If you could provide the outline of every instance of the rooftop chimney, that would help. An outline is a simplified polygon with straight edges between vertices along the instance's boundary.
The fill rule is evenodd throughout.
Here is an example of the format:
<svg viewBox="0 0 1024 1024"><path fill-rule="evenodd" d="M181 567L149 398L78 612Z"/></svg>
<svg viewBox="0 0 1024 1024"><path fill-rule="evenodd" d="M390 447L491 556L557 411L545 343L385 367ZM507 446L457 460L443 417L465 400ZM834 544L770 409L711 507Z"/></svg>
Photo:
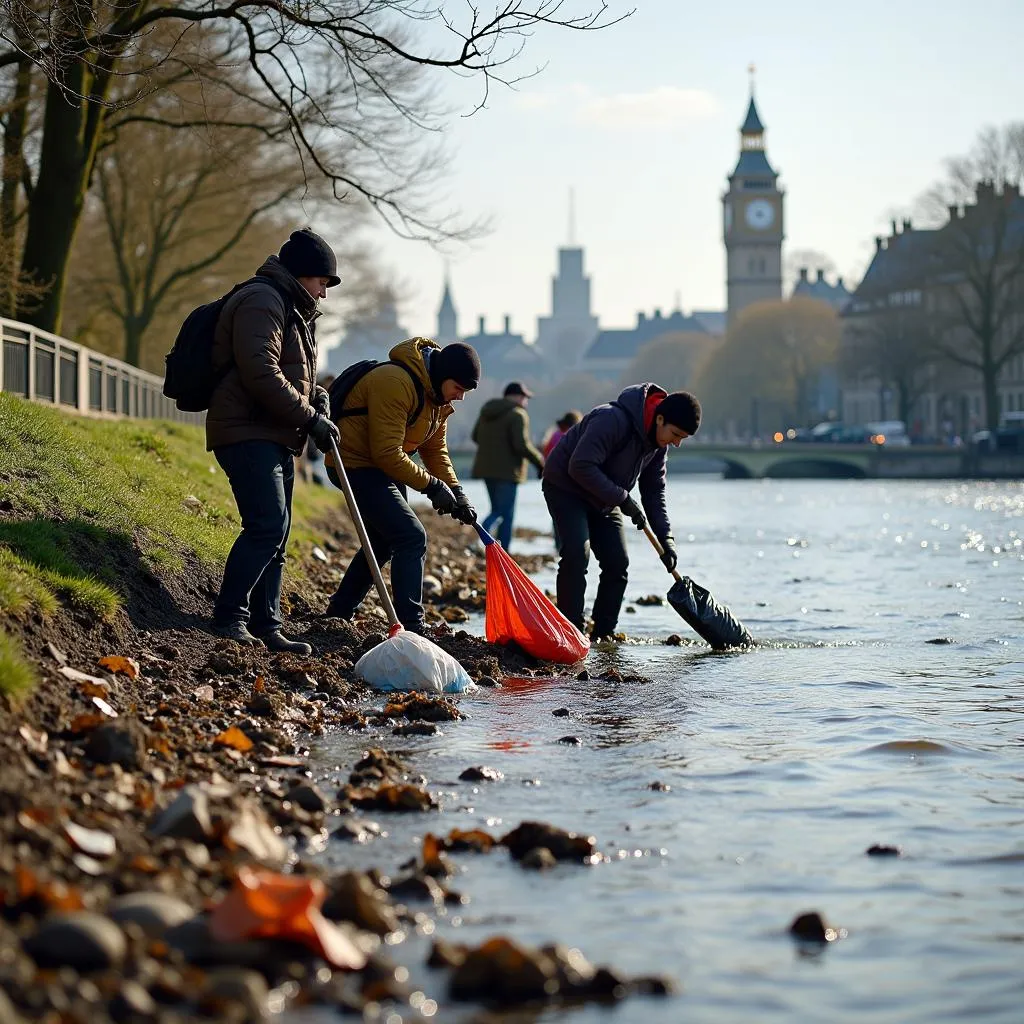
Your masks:
<svg viewBox="0 0 1024 1024"><path fill-rule="evenodd" d="M654 311L654 319L658 321L662 320L662 313L660 308L656 308Z"/></svg>
<svg viewBox="0 0 1024 1024"><path fill-rule="evenodd" d="M883 247L883 240L882 236L875 236L876 252L881 251Z"/></svg>
<svg viewBox="0 0 1024 1024"><path fill-rule="evenodd" d="M897 236L899 232L897 220L892 218L891 223L891 234L893 237Z"/></svg>
<svg viewBox="0 0 1024 1024"><path fill-rule="evenodd" d="M805 265L799 268L799 275L800 281L805 282L808 280L808 269Z"/></svg>
<svg viewBox="0 0 1024 1024"><path fill-rule="evenodd" d="M816 281L823 284L824 280L825 272L823 268L817 268L817 276Z"/></svg>
<svg viewBox="0 0 1024 1024"><path fill-rule="evenodd" d="M959 208L955 203L948 206L949 219L952 223L958 220L960 215Z"/></svg>
<svg viewBox="0 0 1024 1024"><path fill-rule="evenodd" d="M504 331L505 335L509 335L511 333L510 326L510 315L504 315Z"/></svg>
<svg viewBox="0 0 1024 1024"><path fill-rule="evenodd" d="M903 229L904 233L908 232L912 230L912 220L908 218L903 220Z"/></svg>
<svg viewBox="0 0 1024 1024"><path fill-rule="evenodd" d="M637 320L638 326L646 323L646 314L643 312L638 312L637 316Z"/></svg>
<svg viewBox="0 0 1024 1024"><path fill-rule="evenodd" d="M844 288L843 278L842 276L837 276L836 283L836 288Z"/></svg>
<svg viewBox="0 0 1024 1024"><path fill-rule="evenodd" d="M478 332L481 336L486 333L485 322L485 315L480 315L478 319Z"/></svg>

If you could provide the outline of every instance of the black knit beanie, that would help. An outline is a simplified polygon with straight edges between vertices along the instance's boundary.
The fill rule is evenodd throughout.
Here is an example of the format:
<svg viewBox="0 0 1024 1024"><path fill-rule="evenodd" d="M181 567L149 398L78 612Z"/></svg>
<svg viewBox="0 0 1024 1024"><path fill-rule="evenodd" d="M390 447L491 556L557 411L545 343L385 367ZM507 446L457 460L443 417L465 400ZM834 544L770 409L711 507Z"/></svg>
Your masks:
<svg viewBox="0 0 1024 1024"><path fill-rule="evenodd" d="M467 390L475 389L479 384L481 375L481 366L479 358L473 347L465 343L457 342L446 346L439 351L435 350L431 353L429 369L429 375L436 395L440 396L442 383L449 378Z"/></svg>
<svg viewBox="0 0 1024 1024"><path fill-rule="evenodd" d="M688 392L681 391L668 394L655 408L655 417L660 414L668 424L672 424L690 435L694 435L699 428L702 412L700 403L695 396Z"/></svg>
<svg viewBox="0 0 1024 1024"><path fill-rule="evenodd" d="M326 240L307 227L293 232L281 248L278 255L279 260L294 277L325 277L329 279L328 287L332 287L341 283L337 273L337 259L333 250Z"/></svg>

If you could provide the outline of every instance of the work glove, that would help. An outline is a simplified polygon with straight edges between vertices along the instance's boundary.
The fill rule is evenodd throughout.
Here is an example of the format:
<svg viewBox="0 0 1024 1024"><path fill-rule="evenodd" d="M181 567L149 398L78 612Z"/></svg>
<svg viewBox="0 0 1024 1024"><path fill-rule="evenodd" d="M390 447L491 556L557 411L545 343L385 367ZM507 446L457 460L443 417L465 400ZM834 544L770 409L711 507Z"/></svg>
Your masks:
<svg viewBox="0 0 1024 1024"><path fill-rule="evenodd" d="M430 501L434 509L439 515L454 514L458 505L456 497L448 485L432 476L423 492Z"/></svg>
<svg viewBox="0 0 1024 1024"><path fill-rule="evenodd" d="M452 514L455 519L465 525L470 526L474 525L478 518L478 514L475 508L470 502L461 486L457 485L451 488L457 503L455 511Z"/></svg>
<svg viewBox="0 0 1024 1024"><path fill-rule="evenodd" d="M315 411L326 417L330 418L330 399L329 392L318 384L315 388L312 401L312 405Z"/></svg>
<svg viewBox="0 0 1024 1024"><path fill-rule="evenodd" d="M659 538L663 551L660 557L667 570L672 573L675 570L678 560L676 548L672 537L669 535L663 538Z"/></svg>
<svg viewBox="0 0 1024 1024"><path fill-rule="evenodd" d="M646 518L641 508L632 497L627 496L626 500L621 503L619 507L626 516L630 518L638 530L643 530L647 524Z"/></svg>
<svg viewBox="0 0 1024 1024"><path fill-rule="evenodd" d="M333 444L337 444L340 440L340 433L337 426L323 414L317 413L311 422L309 428L309 434L317 447L322 453L327 454L332 451Z"/></svg>

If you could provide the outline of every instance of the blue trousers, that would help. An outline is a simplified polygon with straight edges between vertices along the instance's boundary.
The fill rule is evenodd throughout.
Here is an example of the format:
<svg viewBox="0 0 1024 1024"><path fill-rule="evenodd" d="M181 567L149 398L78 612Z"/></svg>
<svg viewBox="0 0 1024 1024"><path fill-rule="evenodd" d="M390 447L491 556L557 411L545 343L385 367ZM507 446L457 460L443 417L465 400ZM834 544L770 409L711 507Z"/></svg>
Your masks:
<svg viewBox="0 0 1024 1024"><path fill-rule="evenodd" d="M494 533L494 523L500 523L495 537L507 552L512 541L513 523L518 484L513 481L485 478L485 483L492 508L482 523L483 528L489 532Z"/></svg>
<svg viewBox="0 0 1024 1024"><path fill-rule="evenodd" d="M252 440L214 448L214 456L228 477L242 523L242 531L233 545L226 562L222 584L214 609L214 621L221 626L235 622L246 624L255 635L262 635L282 627L280 600L286 547L290 529L294 468L293 453L285 446L270 441Z"/></svg>

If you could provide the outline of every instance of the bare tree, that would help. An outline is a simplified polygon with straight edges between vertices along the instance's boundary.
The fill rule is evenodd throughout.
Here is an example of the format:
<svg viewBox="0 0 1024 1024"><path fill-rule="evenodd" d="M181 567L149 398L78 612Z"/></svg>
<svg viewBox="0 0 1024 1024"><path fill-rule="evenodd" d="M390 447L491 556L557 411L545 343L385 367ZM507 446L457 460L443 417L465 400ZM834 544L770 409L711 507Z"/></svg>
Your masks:
<svg viewBox="0 0 1024 1024"><path fill-rule="evenodd" d="M976 371L982 383L986 426L995 430L999 422L998 382L1002 370L1015 356L1024 353L1024 199L1019 191L1024 180L1024 121L983 130L970 154L948 161L946 178L931 189L921 201L922 210L936 223L946 222L935 234L931 265L928 269L929 297L937 326L935 349L955 364Z"/></svg>
<svg viewBox="0 0 1024 1024"><path fill-rule="evenodd" d="M655 382L669 391L688 390L692 388L697 366L720 343L718 338L699 332L672 332L660 336L642 346L621 379L621 386L647 381Z"/></svg>
<svg viewBox="0 0 1024 1024"><path fill-rule="evenodd" d="M459 224L437 212L430 189L437 154L422 147L423 134L443 125L446 113L431 90L438 71L473 76L481 82L483 104L493 83L515 81L526 37L536 29L555 26L588 31L611 23L604 0L576 12L575 0L504 0L489 13L479 4L467 2L457 18L443 0L239 0L179 0L171 5L142 0L51 0L50 4L3 0L1 70L28 59L47 78L38 169L31 188L22 270L51 288L32 322L55 331L59 326L69 257L103 136L117 111L126 109L166 81L188 76L220 85L224 70L246 72L245 98L260 104L274 122L274 133L287 135L306 178L327 180L335 198L358 193L397 230L414 237L437 239L458 234ZM187 115L170 123L186 129L206 119Z"/></svg>
<svg viewBox="0 0 1024 1024"><path fill-rule="evenodd" d="M790 294L800 277L801 270L815 271L820 270L827 274L834 273L836 269L835 262L823 251L812 248L800 248L796 249L787 249L783 264L784 292Z"/></svg>

